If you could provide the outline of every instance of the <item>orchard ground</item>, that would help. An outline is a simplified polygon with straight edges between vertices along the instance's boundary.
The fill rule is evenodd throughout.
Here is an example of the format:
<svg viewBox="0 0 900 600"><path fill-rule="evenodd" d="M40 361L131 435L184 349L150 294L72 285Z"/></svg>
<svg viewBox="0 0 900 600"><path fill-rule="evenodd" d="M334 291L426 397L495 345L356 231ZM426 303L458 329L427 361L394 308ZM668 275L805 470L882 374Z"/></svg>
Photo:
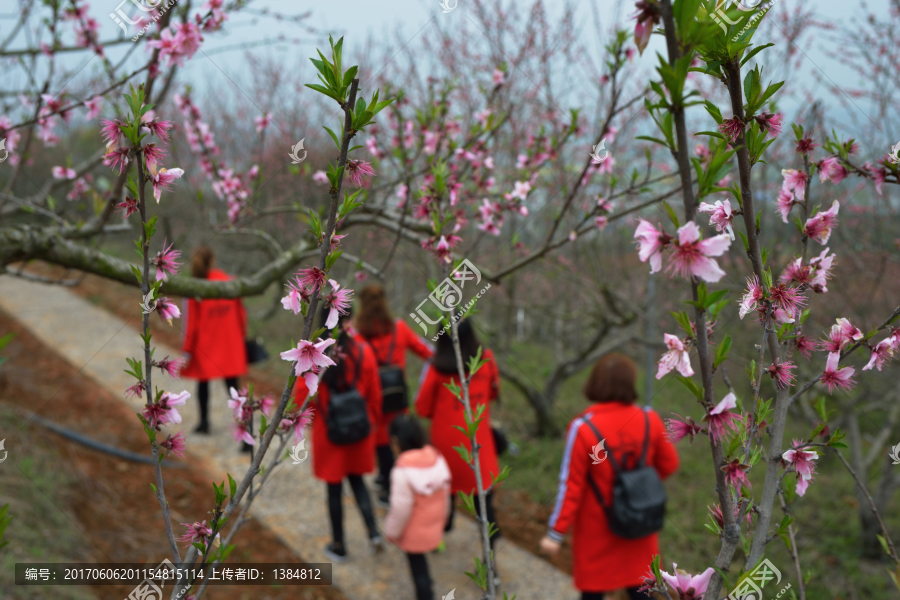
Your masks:
<svg viewBox="0 0 900 600"><path fill-rule="evenodd" d="M65 544L80 530L94 532L96 547L88 550L96 561L106 554L115 561L142 560L166 551L161 537L138 533L158 531L158 515L132 514L125 490L137 494L153 476L148 466L122 466L120 461L98 454L29 426L29 459L40 465L43 482L53 482L71 496L71 521L61 524L52 560L78 560L79 544ZM859 559L859 524L852 482L834 456L821 456L815 485L826 492L808 495L798 507L795 524L810 598L889 598L893 592L883 564ZM53 349L44 347L6 315L2 315L2 331L16 331L17 341L40 361L28 366L13 357L0 372L0 395L9 416L9 405L32 408L42 391L62 388L63 401L53 401L48 418L91 434L106 443L138 452L146 451L140 436L126 434L140 430L130 425L133 415L110 395L54 357ZM504 535L525 549L535 553L555 499L557 475L564 443L562 438L543 439L532 437L531 409L511 385L504 386L501 405L493 414L521 450L520 455L502 457L513 473L497 493L498 516ZM702 527L715 491L699 486L710 466L705 439L698 438L693 446L684 441L678 446L683 465L666 485L670 497L667 522L661 538L664 565L676 559L684 569L714 561L719 541ZM289 347L289 336L276 318L264 323L252 317L266 306L267 299L250 297L247 301L251 332L262 336L272 357L248 377L263 392L280 390L287 367L277 357L277 349ZM124 320L134 318L135 289L88 274L72 291ZM241 534L242 561L272 562L287 550L272 533L257 524L249 524ZM174 483L174 507L185 515L198 515L206 505L208 481L202 476L202 466L193 464L185 483ZM651 405L665 417L673 413L687 414L695 400L672 378L657 382ZM586 406L580 392L586 372L566 382L555 404L560 414L572 418ZM796 579L789 553L779 539L771 543L766 556L779 568L786 583ZM47 510L36 510L28 516L30 534L12 541L32 553L42 541L36 532L50 530L40 522ZM544 366L537 348L525 345L515 348L520 369L539 374ZM155 339L177 348L181 333L154 317L151 322ZM552 563L568 573L571 567L570 549L568 544ZM340 593L304 588L304 598L339 599ZM52 456L61 452L77 457L77 469L68 469ZM413 358L408 369L410 384L415 386L421 363ZM900 527L896 511L884 515L892 531ZM217 400L224 403L222 385L212 386ZM59 276L63 272L35 265L35 270ZM29 505L37 507L48 500L36 497ZM116 490L110 483L113 479L124 487ZM89 524L102 517L103 527ZM789 430L787 437L804 433ZM81 485L87 478L94 482L88 486ZM216 597L229 597L218 591Z"/></svg>

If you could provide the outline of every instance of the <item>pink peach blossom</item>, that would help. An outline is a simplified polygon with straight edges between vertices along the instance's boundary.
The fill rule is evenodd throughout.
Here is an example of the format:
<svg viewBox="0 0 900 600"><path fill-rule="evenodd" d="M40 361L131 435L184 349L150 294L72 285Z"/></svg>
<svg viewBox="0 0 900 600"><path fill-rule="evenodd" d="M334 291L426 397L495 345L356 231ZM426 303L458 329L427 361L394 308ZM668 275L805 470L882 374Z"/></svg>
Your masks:
<svg viewBox="0 0 900 600"><path fill-rule="evenodd" d="M335 343L335 339L328 339L326 340L319 340L314 343L307 340L301 340L298 344L296 348L281 353L280 355L283 360L296 362L295 375L299 376L316 366L323 367L336 365L333 360L324 354L325 349Z"/></svg>
<svg viewBox="0 0 900 600"><path fill-rule="evenodd" d="M834 185L838 184L842 181L849 175L849 171L843 166L837 158L833 157L828 157L818 163L819 177L820 182L831 181Z"/></svg>
<svg viewBox="0 0 900 600"><path fill-rule="evenodd" d="M726 274L712 257L720 256L731 246L731 238L725 233L702 241L700 234L700 230L696 223L692 221L687 223L678 229L678 238L667 269L686 278L697 277L708 282L717 282Z"/></svg>
<svg viewBox="0 0 900 600"><path fill-rule="evenodd" d="M872 350L870 360L865 367L863 367L862 371L870 370L874 367L877 367L878 371L881 371L883 364L893 356L894 346L892 338L888 338L876 344Z"/></svg>
<svg viewBox="0 0 900 600"><path fill-rule="evenodd" d="M820 457L814 450L798 449L803 445L802 441L793 439L793 448L783 453L782 458L789 466L793 466L798 476L798 482L796 488L797 495L803 497L815 473L815 465L814 461Z"/></svg>
<svg viewBox="0 0 900 600"><path fill-rule="evenodd" d="M783 169L782 172L784 179L782 186L782 190L793 193L794 197L797 201L801 201L805 199L805 188L807 180L807 172L791 169Z"/></svg>
<svg viewBox="0 0 900 600"><path fill-rule="evenodd" d="M773 114L764 112L754 117L762 130L776 138L781 133L783 124L783 115L779 114Z"/></svg>
<svg viewBox="0 0 900 600"><path fill-rule="evenodd" d="M171 191L171 184L177 179L181 177L184 173L183 169L177 168L170 169L162 168L158 172L150 174L154 193L154 198L158 204L160 201L162 190Z"/></svg>
<svg viewBox="0 0 900 600"><path fill-rule="evenodd" d="M712 576L715 572L713 568L707 568L703 573L696 575L692 575L685 573L679 573L677 569L677 564L673 563L673 570L674 574L670 574L665 571L661 571L661 575L664 581L675 590L679 600L698 600L702 599L706 592Z"/></svg>
<svg viewBox="0 0 900 600"><path fill-rule="evenodd" d="M837 223L837 215L841 206L838 201L834 200L831 209L817 214L808 220L804 229L804 234L823 245L827 244L833 229Z"/></svg>
<svg viewBox="0 0 900 600"><path fill-rule="evenodd" d="M185 435L183 431L179 431L174 436L170 434L166 437L168 438L158 445L167 451L168 456L174 455L180 458L184 458L186 445Z"/></svg>
<svg viewBox="0 0 900 600"><path fill-rule="evenodd" d="M825 370L822 374L820 380L831 394L836 387L848 391L856 384L852 377L855 372L854 367L845 367L838 369L840 358L840 352L830 352L828 356Z"/></svg>
<svg viewBox="0 0 900 600"><path fill-rule="evenodd" d="M729 142L734 143L736 139L742 135L744 128L744 123L740 118L735 116L735 117L723 121L718 127L719 131L726 137Z"/></svg>
<svg viewBox="0 0 900 600"><path fill-rule="evenodd" d="M734 217L729 198L723 201L719 200L712 204L701 202L698 208L698 212L710 214L710 225L714 226L717 231L728 233L732 241L735 239L732 222Z"/></svg>
<svg viewBox="0 0 900 600"><path fill-rule="evenodd" d="M800 203L795 200L794 196L792 192L782 188L779 192L776 202L776 210L775 212L781 216L784 223L788 223L788 216L793 205Z"/></svg>
<svg viewBox="0 0 900 600"><path fill-rule="evenodd" d="M736 431L742 421L742 415L731 412L731 409L737 408L735 393L729 393L712 409L708 413L703 419L707 424L707 428L710 439L715 443L719 443L724 436L731 430Z"/></svg>
<svg viewBox="0 0 900 600"><path fill-rule="evenodd" d="M691 377L694 373L691 367L689 353L684 344L677 336L665 333L664 338L666 344L669 350L663 355L659 362L659 368L655 379L660 379L665 375L673 370L677 370L683 377Z"/></svg>
<svg viewBox="0 0 900 600"><path fill-rule="evenodd" d="M763 289L756 276L747 277L747 289L740 303L739 317L742 319L749 313L753 311L758 310L764 297Z"/></svg>
<svg viewBox="0 0 900 600"><path fill-rule="evenodd" d="M353 290L348 288L342 288L335 280L328 280L332 288L332 292L323 298L324 306L330 310L324 326L329 329L334 328L338 321L340 315L346 315L349 309L351 296L353 295Z"/></svg>
<svg viewBox="0 0 900 600"><path fill-rule="evenodd" d="M634 238L638 240L639 248L639 258L641 262L646 262L649 260L651 268L651 274L655 273L661 270L662 266L662 250L666 248L671 242L673 238L660 229L655 229L651 223L643 219L639 219L639 224L635 231Z"/></svg>
<svg viewBox="0 0 900 600"><path fill-rule="evenodd" d="M52 167L52 174L53 178L57 179L68 180L74 180L77 176L77 172L72 168L57 166Z"/></svg>
<svg viewBox="0 0 900 600"><path fill-rule="evenodd" d="M166 245L164 240L163 249L150 262L157 267L156 280L167 280L169 275L175 275L181 265L176 261L181 255L181 251L172 249L172 244Z"/></svg>

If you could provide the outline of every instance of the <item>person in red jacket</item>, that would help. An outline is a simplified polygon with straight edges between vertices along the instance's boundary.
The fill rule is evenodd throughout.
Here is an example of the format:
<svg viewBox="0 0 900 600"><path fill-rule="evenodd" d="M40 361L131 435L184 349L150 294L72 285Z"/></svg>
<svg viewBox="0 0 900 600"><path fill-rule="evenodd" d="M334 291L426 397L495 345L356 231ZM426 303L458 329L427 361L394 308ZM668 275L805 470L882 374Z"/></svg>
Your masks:
<svg viewBox="0 0 900 600"><path fill-rule="evenodd" d="M314 421L311 451L314 477L326 482L329 513L332 527L332 541L322 551L333 562L342 563L346 561L347 551L345 545L343 526L342 483L344 479L348 480L365 523L373 549L377 552L384 549L384 542L376 526L372 504L362 476L374 470L375 427L381 416L382 397L377 363L371 347L360 338L349 333L349 315L341 315L336 327L341 331L329 356L337 364L327 368L320 378L316 397L311 403L319 417ZM330 399L333 393L346 391L354 385L365 400L369 423L369 434L358 442L342 445L334 443L329 437L327 423ZM295 404L300 407L310 393L304 378L297 378L295 390ZM324 310L320 323L325 321Z"/></svg>
<svg viewBox="0 0 900 600"><path fill-rule="evenodd" d="M363 339L371 345L380 367L397 366L405 373L407 351L411 351L425 361L433 356L433 350L401 319L394 320L388 307L384 290L380 285L369 285L359 293L360 309L355 321L355 329ZM379 472L375 482L381 489L378 499L380 504L385 507L389 506L390 483L390 472L394 462L388 431L391 423L398 415L408 413L408 408L387 410L392 407L385 406L377 428L376 444Z"/></svg>
<svg viewBox="0 0 900 600"><path fill-rule="evenodd" d="M465 413L463 405L446 387L451 381L459 385L458 367L450 333L448 332L438 338L436 352L419 389L415 405L418 414L431 420L431 432L432 444L446 459L452 475L451 511L445 531L450 531L452 527L457 492L469 493L477 491L475 473L453 448L462 445L470 449L469 439L456 427L465 427ZM500 375L491 350L483 349L483 359L488 360L471 379L469 393L473 413L479 405L484 405L483 418L476 433L476 440L480 447L479 456L481 480L484 489L491 485L492 477L500 473L494 438L491 427L490 402L499 398ZM479 343L470 319L459 322L458 329L463 365L467 365L470 357L475 356ZM486 496L487 522L496 523L492 502L493 493ZM490 542L493 548L501 533L497 530L491 537ZM476 510L480 506L476 498Z"/></svg>
<svg viewBox="0 0 900 600"><path fill-rule="evenodd" d="M198 397L201 419L194 432L209 433L208 403L209 399L209 381L213 379L225 379L226 388L239 388L238 378L247 372L245 341L248 319L241 299L205 299L189 298L183 304L182 318L185 333L181 350L187 354L187 360L180 372L180 377L198 379ZM231 278L222 271L215 268L215 258L211 249L205 246L197 250L191 260L192 277L214 281L226 281Z"/></svg>
<svg viewBox="0 0 900 600"><path fill-rule="evenodd" d="M601 600L612 591L624 587L632 600L647 597L637 591L655 554L659 554L658 533L635 539L623 539L609 531L606 515L586 478L591 474L606 504L610 504L615 475L610 461L606 461L603 449L594 453L594 448L600 441L587 423L591 423L603 435L606 451L613 452L618 464L629 470L635 467L641 455L645 437L645 410L649 425L649 441L645 460L663 480L676 471L679 464L677 452L666 436L663 422L655 412L634 405L637 395L635 388L636 366L627 356L613 353L605 356L596 363L584 387L584 394L593 404L570 423L560 473L556 505L549 521L549 532L540 545L543 552L553 555L557 552L565 535L572 530L574 584L582 593L582 600ZM594 455L602 461L595 465Z"/></svg>

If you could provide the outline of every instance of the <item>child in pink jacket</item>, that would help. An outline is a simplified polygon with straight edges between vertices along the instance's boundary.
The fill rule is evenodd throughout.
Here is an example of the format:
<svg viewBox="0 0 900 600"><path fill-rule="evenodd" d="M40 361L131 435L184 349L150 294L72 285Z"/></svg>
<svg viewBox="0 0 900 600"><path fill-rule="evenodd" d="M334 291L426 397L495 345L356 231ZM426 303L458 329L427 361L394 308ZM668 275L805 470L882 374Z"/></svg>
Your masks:
<svg viewBox="0 0 900 600"><path fill-rule="evenodd" d="M448 516L451 475L448 465L438 450L425 443L425 434L417 419L401 413L391 424L389 430L391 443L395 455L399 455L390 473L390 509L385 521L384 529L385 535L407 554L416 590L416 600L433 600L434 596L425 553L435 550L442 540L444 527Z"/></svg>

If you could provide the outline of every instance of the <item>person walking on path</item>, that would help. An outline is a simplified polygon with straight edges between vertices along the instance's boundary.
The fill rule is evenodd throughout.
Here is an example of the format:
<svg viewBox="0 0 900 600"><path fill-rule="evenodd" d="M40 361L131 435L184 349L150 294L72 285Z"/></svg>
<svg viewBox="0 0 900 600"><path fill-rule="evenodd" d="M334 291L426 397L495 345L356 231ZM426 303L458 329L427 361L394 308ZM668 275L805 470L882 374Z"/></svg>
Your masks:
<svg viewBox="0 0 900 600"><path fill-rule="evenodd" d="M356 332L372 347L379 365L381 375L383 398L382 416L378 424L376 438L376 452L379 469L375 484L382 488L378 500L386 509L390 492L390 472L394 462L394 454L391 448L388 431L390 424L398 415L408 413L408 395L405 377L406 353L411 351L423 360L429 360L433 354L432 349L402 320L393 318L387 304L386 295L382 286L370 285L363 289L359 295L360 309L355 321Z"/></svg>
<svg viewBox="0 0 900 600"><path fill-rule="evenodd" d="M659 553L658 533L654 533L635 539L625 539L612 532L598 492L605 506L611 506L617 466L623 471L633 470L641 461L654 470L661 480L676 472L679 465L677 452L667 437L662 420L654 411L633 405L638 396L635 390L636 367L632 360L622 354L610 354L601 358L594 366L584 388L584 396L593 403L569 424L560 473L556 504L549 521L549 531L539 545L545 554L556 555L567 532L572 530L573 572L575 587L582 592L582 600L602 600L615 590L624 587L632 600L647 597L637 591L655 554ZM609 452L614 460L605 460ZM598 439L599 431L606 437Z"/></svg>
<svg viewBox="0 0 900 600"><path fill-rule="evenodd" d="M376 553L384 549L384 542L377 528L370 496L365 486L362 476L374 470L375 427L381 415L382 396L377 363L372 349L365 341L349 332L349 314L341 316L336 326L340 332L335 345L331 347L329 354L335 365L328 367L320 377L317 390L311 390L318 396L311 404L319 417L313 421L311 450L314 476L327 484L327 500L332 529L332 541L322 551L333 562L342 563L346 561L347 549L345 545L343 523L342 482L347 478L366 526L373 549ZM304 377L296 380L295 403L300 407L311 392ZM326 331L324 339L330 338L330 332ZM324 310L320 323L325 321Z"/></svg>
<svg viewBox="0 0 900 600"><path fill-rule="evenodd" d="M461 445L469 449L470 441L457 427L465 428L465 410L461 401L455 397L445 384L453 383L460 385L456 357L450 335L446 334L439 337L435 354L419 389L415 406L417 414L431 420L431 433L432 443L448 462L452 477L451 510L445 530L452 530L456 492L471 493L476 491L476 480L474 471L453 448ZM491 425L490 402L499 399L500 374L491 350L483 349L482 358L487 361L472 377L469 386L470 403L473 413L483 404L484 408L483 418L476 431L476 442L480 445L479 456L481 481L485 489L492 483L492 476L499 475L500 469ZM470 358L477 354L479 343L470 319L459 322L458 329L462 360L465 369ZM492 502L493 493L487 493L486 498L487 520L497 525ZM499 528L490 538L492 549L500 535ZM480 505L476 500L475 507L480 511Z"/></svg>
<svg viewBox="0 0 900 600"><path fill-rule="evenodd" d="M245 375L247 371L245 340L247 325L246 311L240 299L206 299L188 298L183 304L182 319L184 327L182 350L186 355L186 362L180 373L180 377L198 380L197 396L200 410L200 422L194 432L209 433L209 380L224 379L227 389L239 389L238 377ZM215 258L212 250L206 245L196 251L191 261L192 277L214 281L226 281L231 278L222 271L215 268Z"/></svg>
<svg viewBox="0 0 900 600"><path fill-rule="evenodd" d="M389 431L393 451L399 455L391 472L390 509L386 517L384 528L386 536L407 554L416 591L416 600L434 600L433 584L429 571L426 553L435 550L440 544L450 505L450 495L451 474L446 461L437 449L426 443L425 433L417 420L407 415L399 415L392 420Z"/></svg>

